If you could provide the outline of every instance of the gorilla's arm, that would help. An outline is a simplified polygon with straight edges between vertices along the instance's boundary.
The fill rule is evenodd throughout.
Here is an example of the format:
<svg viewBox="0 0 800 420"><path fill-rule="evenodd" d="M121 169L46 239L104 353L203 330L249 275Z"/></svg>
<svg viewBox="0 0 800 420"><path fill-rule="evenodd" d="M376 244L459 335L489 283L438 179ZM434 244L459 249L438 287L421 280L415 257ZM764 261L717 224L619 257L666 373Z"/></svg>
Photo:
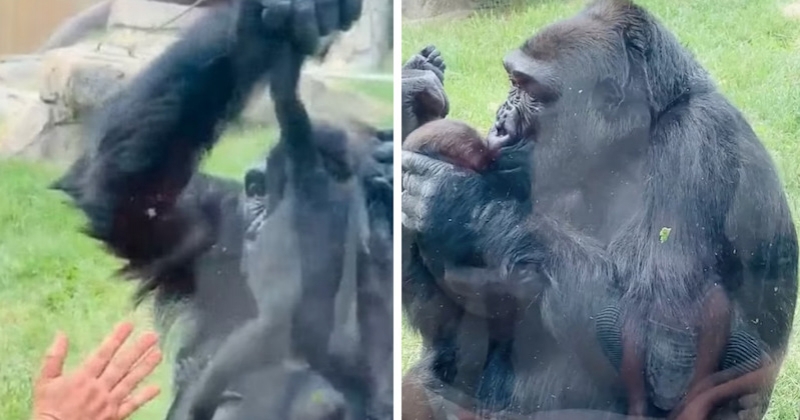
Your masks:
<svg viewBox="0 0 800 420"><path fill-rule="evenodd" d="M769 284L770 306L743 308L745 319L754 319L765 310L770 310L769 326L762 326L763 319L758 322L758 335L770 350L785 347L792 315L785 310L795 298L796 287L787 281L797 268L791 258L779 257L796 253L797 244L784 199L769 193L762 201L776 204L755 208L741 191L758 189L755 185L770 185L764 191L781 192L778 181L766 170L772 165L762 150L749 150L751 158L760 162L746 162L746 183L739 183L739 167L734 146L728 143L734 126L742 133L737 146L756 149L756 140L740 115L711 106L694 109L678 105L664 115L652 134L651 181L644 196L647 203L608 248L554 220L535 213L528 215L513 203L493 195L481 179L454 171L445 163L407 152L403 154L404 184L404 226L438 239L435 255L446 260L458 260L465 254L479 252L498 279L509 279L519 265L533 265L554 284L543 296L542 315L551 332L560 340L576 340L576 329L586 331L587 323L603 303L599 296L614 296L608 293L587 293L621 278L633 293L654 293L640 301L665 305L660 310L679 311L698 301L708 276L702 274L715 269L714 262L725 251L714 244L729 242L728 232L744 231L739 218L766 220L758 234L750 233L736 238L741 249L753 249L756 254L750 262L762 277L740 289L735 277L722 279L734 294L763 295L763 285ZM741 396L741 392L766 391L760 384L771 382L763 377L773 371L764 370L762 374L740 376L732 382L714 387L719 391L705 393L705 409ZM663 226L671 227L673 233L665 244L658 241L658 233ZM699 94L692 101L714 103L707 95ZM464 208L463 203L471 201L484 203L474 208ZM782 261L782 264L761 266L757 261ZM569 302L570 317L558 317ZM706 125L679 123L674 121L706 121ZM633 308L646 313L651 308ZM700 138L714 140L698 144ZM668 296L665 302L654 296ZM438 178L436 185L425 183ZM715 219L721 213L728 218ZM591 339L584 344L594 347Z"/></svg>
<svg viewBox="0 0 800 420"><path fill-rule="evenodd" d="M262 7L258 2L246 0L233 7L226 7L213 11L188 30L186 34L103 106L87 125L87 151L54 186L68 194L89 218L88 233L106 244L117 255L129 261L129 267L147 275L179 277L177 271L184 272L190 264L179 267L161 267L191 235L207 236L218 222L213 203L219 199L208 178L200 176L194 184L210 193L197 195L200 206L176 206L176 200L192 178L204 153L214 145L224 124L240 110L250 91L271 65L273 40L265 30L261 19ZM159 273L162 269L172 273Z"/></svg>

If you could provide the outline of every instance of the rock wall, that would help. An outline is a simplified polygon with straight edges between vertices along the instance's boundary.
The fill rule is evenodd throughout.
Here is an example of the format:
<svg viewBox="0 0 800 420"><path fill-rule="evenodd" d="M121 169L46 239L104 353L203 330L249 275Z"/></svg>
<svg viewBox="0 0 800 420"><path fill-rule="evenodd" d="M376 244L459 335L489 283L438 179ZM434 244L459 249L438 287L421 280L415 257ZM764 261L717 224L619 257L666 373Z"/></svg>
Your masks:
<svg viewBox="0 0 800 420"><path fill-rule="evenodd" d="M142 0L114 0L108 23L108 32L100 38L85 40L69 47L50 50L37 55L0 58L0 157L12 156L70 162L82 151L80 124L87 114L118 90L153 59L177 39L177 30L184 28L207 11L194 9L159 32L145 29L160 26L185 10L185 6ZM335 88L335 84L321 76L319 69L303 77L300 90L312 114L327 119L357 119L375 122L371 115L380 105L362 95ZM390 38L390 33L373 18L368 17L339 39L330 51L327 62L315 66L330 67L374 67L386 55L388 41L382 46L374 40L366 42L364 38L377 31ZM271 124L274 117L270 100L263 90L258 90L242 116L244 123ZM376 9L376 13L385 13L388 0L366 0L368 5Z"/></svg>

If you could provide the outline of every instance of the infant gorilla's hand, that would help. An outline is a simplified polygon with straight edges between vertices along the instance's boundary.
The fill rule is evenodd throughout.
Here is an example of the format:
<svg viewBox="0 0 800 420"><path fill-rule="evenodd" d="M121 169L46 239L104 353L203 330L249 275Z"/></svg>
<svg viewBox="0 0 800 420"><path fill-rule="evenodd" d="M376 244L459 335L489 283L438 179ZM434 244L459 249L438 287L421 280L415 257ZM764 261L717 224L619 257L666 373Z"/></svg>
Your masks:
<svg viewBox="0 0 800 420"><path fill-rule="evenodd" d="M336 31L346 31L359 19L362 11L363 0L258 0L263 7L262 17L265 27L269 30L286 30L294 46L301 54L308 55L314 54L319 46L320 39Z"/></svg>

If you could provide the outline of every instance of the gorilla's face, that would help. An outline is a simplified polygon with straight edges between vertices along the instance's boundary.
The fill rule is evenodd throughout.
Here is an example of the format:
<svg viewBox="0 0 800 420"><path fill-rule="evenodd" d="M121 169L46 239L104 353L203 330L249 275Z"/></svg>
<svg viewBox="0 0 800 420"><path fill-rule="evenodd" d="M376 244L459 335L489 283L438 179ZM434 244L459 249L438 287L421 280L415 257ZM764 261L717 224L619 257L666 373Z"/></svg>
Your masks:
<svg viewBox="0 0 800 420"><path fill-rule="evenodd" d="M244 216L246 228L245 240L250 241L254 239L256 234L263 223L267 212L267 183L266 164L264 159L260 164L253 167L246 172L244 179L244 190L245 194L244 203Z"/></svg>
<svg viewBox="0 0 800 420"><path fill-rule="evenodd" d="M610 151L609 147L624 139L635 138L645 145L651 118L646 86L630 55L631 51L624 43L622 35L589 14L551 25L526 41L524 45L508 54L503 61L510 83L509 96L497 112L495 122L489 134L489 141L503 145L511 145L521 141L530 141L552 153L567 153L571 156L593 157Z"/></svg>

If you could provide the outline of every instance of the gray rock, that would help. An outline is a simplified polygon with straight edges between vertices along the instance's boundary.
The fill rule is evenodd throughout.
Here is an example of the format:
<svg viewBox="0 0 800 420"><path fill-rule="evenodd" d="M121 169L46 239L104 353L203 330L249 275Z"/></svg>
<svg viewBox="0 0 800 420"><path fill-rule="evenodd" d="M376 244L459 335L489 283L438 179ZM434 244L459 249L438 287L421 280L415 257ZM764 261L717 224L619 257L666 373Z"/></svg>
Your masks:
<svg viewBox="0 0 800 420"><path fill-rule="evenodd" d="M427 19L431 18L440 17L466 16L478 7L477 0L403 0L402 5L402 15L404 19L411 20Z"/></svg>
<svg viewBox="0 0 800 420"><path fill-rule="evenodd" d="M44 102L52 106L60 117L56 122L75 121L121 88L126 80L138 71L144 63L127 55L100 53L80 47L73 47L64 49L54 50L46 55L43 65L43 78L40 96Z"/></svg>
<svg viewBox="0 0 800 420"><path fill-rule="evenodd" d="M342 33L330 48L325 61L325 68L373 69L378 68L392 48L392 24L393 8L391 0L364 0L362 16L349 31Z"/></svg>
<svg viewBox="0 0 800 420"><path fill-rule="evenodd" d="M42 52L57 48L67 47L75 44L88 36L95 31L105 30L112 5L114 0L104 0L101 2L93 5L85 9L74 15L65 21L53 32L45 43L39 48L39 52Z"/></svg>
<svg viewBox="0 0 800 420"><path fill-rule="evenodd" d="M188 6L145 0L115 0L108 20L108 28L125 27L147 30L161 29L166 30L183 30L202 16L208 10L203 8L195 8L176 20L172 20L186 11Z"/></svg>
<svg viewBox="0 0 800 420"><path fill-rule="evenodd" d="M17 89L37 89L40 80L42 60L40 55L20 55L12 56L0 57L0 84Z"/></svg>
<svg viewBox="0 0 800 420"><path fill-rule="evenodd" d="M43 102L39 101L28 104L20 113L20 117L9 121L9 126L4 130L5 136L0 139L0 157L18 157L36 160L45 160L66 163L73 161L78 155L82 149L80 143L80 126L76 124L57 124L51 113L52 108Z"/></svg>

